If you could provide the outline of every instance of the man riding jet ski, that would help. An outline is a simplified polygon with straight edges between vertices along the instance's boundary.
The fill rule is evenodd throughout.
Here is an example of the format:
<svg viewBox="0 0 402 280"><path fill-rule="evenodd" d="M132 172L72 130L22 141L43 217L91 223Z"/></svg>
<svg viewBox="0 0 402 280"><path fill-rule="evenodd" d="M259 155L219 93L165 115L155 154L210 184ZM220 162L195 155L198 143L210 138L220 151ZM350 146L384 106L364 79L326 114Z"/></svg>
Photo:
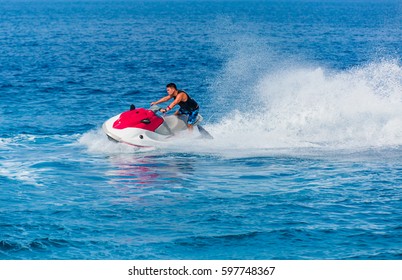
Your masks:
<svg viewBox="0 0 402 280"><path fill-rule="evenodd" d="M151 105L156 105L167 101L173 98L174 99L169 106L165 107L167 108L160 111L164 113L170 110L178 104L181 108L175 112L175 115L182 115L184 114L188 116L187 125L190 130L192 129L195 122L196 122L199 111L199 106L197 102L189 96L186 92L182 90L178 90L176 84L170 83L166 86L166 90L168 95L164 97L157 101L151 103Z"/></svg>
<svg viewBox="0 0 402 280"><path fill-rule="evenodd" d="M157 113L163 109L155 105L148 109L140 108L136 109L134 105L131 105L130 110L124 112L111 118L104 123L102 127L108 138L117 142L120 142L139 147L154 147L163 142L167 142L175 135L181 132L188 130L187 123L188 116L184 115L173 115L161 116ZM207 139L212 139L213 137L202 127L198 124L202 121L202 117L199 113L193 125L193 129L191 132L191 137Z"/></svg>
<svg viewBox="0 0 402 280"><path fill-rule="evenodd" d="M106 121L102 126L103 130L110 139L118 142L122 142L131 145L141 147L154 147L163 142L169 141L172 137L180 132L191 130L191 137L210 139L214 138L199 124L203 118L198 112L198 104L195 112L193 111L185 111L186 105L182 106L180 110L173 115L163 116L158 115L158 111L164 113L170 110L174 106L183 102L184 104L189 101L190 97L186 94L187 100L176 98L180 93L177 89L168 86L172 84L168 84L167 89L169 95L155 102L150 103L154 106L149 109L140 108L136 109L134 105L131 105L130 110L113 117ZM167 109L163 109L155 105L166 101L174 97L175 99Z"/></svg>

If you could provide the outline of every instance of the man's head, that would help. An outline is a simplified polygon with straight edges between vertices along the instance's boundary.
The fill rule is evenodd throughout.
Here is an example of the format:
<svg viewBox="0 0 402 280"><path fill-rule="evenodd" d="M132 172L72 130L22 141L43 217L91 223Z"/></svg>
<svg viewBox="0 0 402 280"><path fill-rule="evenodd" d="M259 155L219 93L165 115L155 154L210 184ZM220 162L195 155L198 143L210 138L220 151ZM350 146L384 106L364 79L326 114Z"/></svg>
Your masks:
<svg viewBox="0 0 402 280"><path fill-rule="evenodd" d="M170 84L167 84L166 89L168 94L171 95L175 95L173 94L178 91L177 90L176 84L172 83L168 83Z"/></svg>

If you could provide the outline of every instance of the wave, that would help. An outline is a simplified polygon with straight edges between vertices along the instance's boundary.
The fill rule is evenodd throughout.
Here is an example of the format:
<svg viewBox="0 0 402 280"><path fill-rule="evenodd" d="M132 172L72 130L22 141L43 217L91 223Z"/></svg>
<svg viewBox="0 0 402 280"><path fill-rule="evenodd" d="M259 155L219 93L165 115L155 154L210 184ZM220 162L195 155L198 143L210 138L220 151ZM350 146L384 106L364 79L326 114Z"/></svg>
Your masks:
<svg viewBox="0 0 402 280"><path fill-rule="evenodd" d="M18 134L13 136L4 138L0 138L0 150L6 151L3 156L0 156L0 177L9 180L10 184L13 182L18 182L38 187L43 186L43 181L46 177L42 174L50 170L50 166L43 166L43 163L48 162L54 163L55 161L54 152L59 156L70 152L69 146L77 139L78 135L44 135L22 134Z"/></svg>
<svg viewBox="0 0 402 280"><path fill-rule="evenodd" d="M7 178L12 181L18 181L27 184L39 187L44 185L40 181L40 177L37 170L32 169L31 167L23 163L19 162L14 162L2 161L0 164L0 177Z"/></svg>
<svg viewBox="0 0 402 280"><path fill-rule="evenodd" d="M265 75L260 75L251 88L240 93L241 106L237 103L233 109L218 122L207 126L215 138L214 143L222 148L227 147L242 149L317 147L323 148L351 148L402 146L402 78L402 68L398 60L382 60L348 70L338 71L329 70L322 67L304 67L300 66L282 67L276 71L269 70ZM220 98L234 98L232 95Z"/></svg>

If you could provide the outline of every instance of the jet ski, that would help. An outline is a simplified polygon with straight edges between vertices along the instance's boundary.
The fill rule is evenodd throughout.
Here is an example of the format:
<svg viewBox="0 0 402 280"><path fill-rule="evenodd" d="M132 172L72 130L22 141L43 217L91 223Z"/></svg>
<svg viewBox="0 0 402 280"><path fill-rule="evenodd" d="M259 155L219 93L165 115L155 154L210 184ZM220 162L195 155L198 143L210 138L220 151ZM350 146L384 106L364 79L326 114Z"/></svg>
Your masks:
<svg viewBox="0 0 402 280"><path fill-rule="evenodd" d="M133 105L131 105L129 110L119 114L107 120L102 127L103 130L110 140L117 142L125 143L133 146L142 147L154 147L161 143L169 141L181 135L189 135L187 125L187 115L165 115L160 113L160 107L155 105L148 109L142 108L137 108ZM203 119L199 113L198 116L191 132L191 138L212 139L213 137L199 124Z"/></svg>

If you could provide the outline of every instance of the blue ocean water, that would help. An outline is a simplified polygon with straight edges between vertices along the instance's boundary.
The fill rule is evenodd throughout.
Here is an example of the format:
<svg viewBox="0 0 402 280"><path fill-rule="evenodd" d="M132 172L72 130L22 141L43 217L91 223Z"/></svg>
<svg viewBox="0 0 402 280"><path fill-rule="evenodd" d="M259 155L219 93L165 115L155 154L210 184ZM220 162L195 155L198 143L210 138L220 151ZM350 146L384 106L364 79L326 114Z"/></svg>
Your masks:
<svg viewBox="0 0 402 280"><path fill-rule="evenodd" d="M2 1L0 8L0 259L402 259L402 220L402 1L397 1L187 1ZM165 85L173 81L192 95L200 104L205 128L214 136L214 140L179 140L155 149L140 149L110 142L101 130L102 122L127 109L132 102L142 108L165 95Z"/></svg>

